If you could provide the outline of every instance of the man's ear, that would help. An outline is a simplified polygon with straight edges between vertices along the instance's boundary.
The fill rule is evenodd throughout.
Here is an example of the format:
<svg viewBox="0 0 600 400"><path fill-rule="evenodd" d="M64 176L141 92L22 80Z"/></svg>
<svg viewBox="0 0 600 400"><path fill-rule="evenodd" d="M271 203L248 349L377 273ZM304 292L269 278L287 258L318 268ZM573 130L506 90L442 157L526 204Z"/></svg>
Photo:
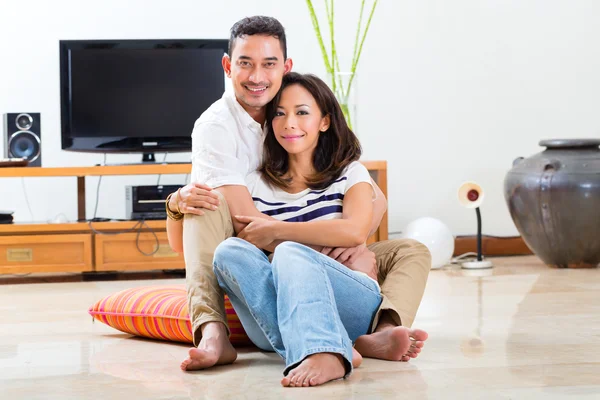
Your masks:
<svg viewBox="0 0 600 400"><path fill-rule="evenodd" d="M327 130L330 126L331 120L330 115L328 115L321 119L320 131L323 132L327 131Z"/></svg>
<svg viewBox="0 0 600 400"><path fill-rule="evenodd" d="M293 66L293 62L291 58L289 58L285 60L284 67L284 74L286 74L291 71Z"/></svg>
<svg viewBox="0 0 600 400"><path fill-rule="evenodd" d="M229 56L225 54L222 58L222 63L223 69L225 73L228 78L231 78L231 60Z"/></svg>

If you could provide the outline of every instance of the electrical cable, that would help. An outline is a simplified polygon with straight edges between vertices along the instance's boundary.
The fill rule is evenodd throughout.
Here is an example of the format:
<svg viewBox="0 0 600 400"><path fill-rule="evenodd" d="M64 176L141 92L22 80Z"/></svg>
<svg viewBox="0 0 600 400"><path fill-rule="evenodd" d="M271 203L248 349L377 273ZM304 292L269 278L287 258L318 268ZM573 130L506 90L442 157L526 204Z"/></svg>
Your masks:
<svg viewBox="0 0 600 400"><path fill-rule="evenodd" d="M136 247L138 251L142 254L146 256L151 256L157 253L159 249L160 243L155 231L142 219L142 220L137 221L135 225L131 228L119 231L100 231L94 228L92 224L93 221L88 221L88 226L92 232L99 235L103 235L116 236L116 235L128 233L136 231ZM146 227L148 232L154 236L155 244L155 250L150 253L144 252L140 247L139 242L140 236L144 231L144 226Z"/></svg>
<svg viewBox="0 0 600 400"><path fill-rule="evenodd" d="M28 197L26 188L25 184L25 180L24 177L21 177L21 182L26 204L28 208L30 216L32 222L34 221L34 217L32 211Z"/></svg>
<svg viewBox="0 0 600 400"><path fill-rule="evenodd" d="M158 177L156 185L159 186L160 184L160 182L162 174L159 174ZM162 163L166 163L167 154L169 154L165 152L164 155Z"/></svg>
<svg viewBox="0 0 600 400"><path fill-rule="evenodd" d="M92 220L95 220L99 203L99 201L100 185L102 180L102 176L101 174L98 178L97 188L96 193L95 205L94 209L93 218ZM102 165L105 166L106 164L107 155L105 152Z"/></svg>
<svg viewBox="0 0 600 400"><path fill-rule="evenodd" d="M94 233L100 235L117 235L137 231L136 240L136 249L142 254L146 256L151 256L157 253L158 251L160 243L155 231L151 228L148 225L143 219L136 222L136 224L131 228L119 231L100 231L94 228L92 224L94 222L98 222L96 216L99 203L100 183L101 185L102 175L100 175L97 186L94 212L92 220L87 220L90 230ZM144 226L154 237L156 245L154 251L150 253L145 252L140 248L139 241L140 235L144 230ZM106 165L106 153L104 153L104 159L102 165ZM166 152L165 154L165 160L166 158Z"/></svg>

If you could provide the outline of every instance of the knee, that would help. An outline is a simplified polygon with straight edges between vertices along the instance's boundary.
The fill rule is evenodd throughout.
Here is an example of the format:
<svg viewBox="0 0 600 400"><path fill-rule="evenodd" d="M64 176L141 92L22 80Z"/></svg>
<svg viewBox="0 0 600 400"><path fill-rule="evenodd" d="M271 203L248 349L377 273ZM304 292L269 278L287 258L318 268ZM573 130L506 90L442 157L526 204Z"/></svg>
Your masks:
<svg viewBox="0 0 600 400"><path fill-rule="evenodd" d="M298 250L298 249L303 246L298 243L291 241L284 241L277 246L274 251L274 257L280 255L286 254Z"/></svg>
<svg viewBox="0 0 600 400"><path fill-rule="evenodd" d="M291 276L298 276L304 271L312 266L321 266L320 263L314 262L316 258L310 253L314 251L306 246L295 242L287 241L278 245L274 250L272 265L274 272L276 271L280 274L285 271L290 273Z"/></svg>
<svg viewBox="0 0 600 400"><path fill-rule="evenodd" d="M217 273L217 270L223 270L231 268L244 258L244 253L247 253L249 243L239 238L232 237L227 239L219 244L215 250L213 261L213 268Z"/></svg>
<svg viewBox="0 0 600 400"><path fill-rule="evenodd" d="M275 263L278 261L288 261L292 259L303 258L306 256L307 247L298 243L290 241L285 241L278 245L275 249L273 253L273 262Z"/></svg>
<svg viewBox="0 0 600 400"><path fill-rule="evenodd" d="M396 250L396 258L405 259L410 259L412 264L421 266L428 273L431 268L431 261L432 257L430 251L427 246L415 239L406 238L404 239L396 239L391 241L394 242Z"/></svg>
<svg viewBox="0 0 600 400"><path fill-rule="evenodd" d="M428 248L422 243L414 239L405 239L407 242L408 247L412 250L412 253L418 256L420 256L430 260L431 258L431 254Z"/></svg>

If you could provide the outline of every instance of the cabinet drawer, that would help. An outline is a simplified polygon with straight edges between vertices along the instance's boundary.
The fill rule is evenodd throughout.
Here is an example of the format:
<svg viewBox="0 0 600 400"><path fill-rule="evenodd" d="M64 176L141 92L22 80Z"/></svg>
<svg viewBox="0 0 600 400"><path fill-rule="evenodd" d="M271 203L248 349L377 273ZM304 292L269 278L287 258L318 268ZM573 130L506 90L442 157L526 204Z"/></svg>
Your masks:
<svg viewBox="0 0 600 400"><path fill-rule="evenodd" d="M0 236L0 274L51 272L71 272L92 271L92 239L90 234L57 234L53 235L33 235L11 236Z"/></svg>
<svg viewBox="0 0 600 400"><path fill-rule="evenodd" d="M185 269L184 257L172 251L169 245L166 232L161 232L155 232L156 237L150 232L143 232L139 234L139 240L137 233L127 233L115 235L95 235L95 271L134 270L171 269ZM157 248L157 238L158 240L158 251L154 252ZM150 255L144 255L144 254L155 253Z"/></svg>

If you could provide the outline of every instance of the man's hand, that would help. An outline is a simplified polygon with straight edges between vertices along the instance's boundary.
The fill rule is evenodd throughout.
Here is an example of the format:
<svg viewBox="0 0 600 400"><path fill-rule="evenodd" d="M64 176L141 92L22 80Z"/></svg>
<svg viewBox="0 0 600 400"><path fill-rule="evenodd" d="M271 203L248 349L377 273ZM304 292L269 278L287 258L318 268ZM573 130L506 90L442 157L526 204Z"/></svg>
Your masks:
<svg viewBox="0 0 600 400"><path fill-rule="evenodd" d="M278 221L265 219L264 218L247 216L234 216L239 222L247 224L245 228L238 233L238 237L247 241L262 249L266 247L276 240L275 229Z"/></svg>
<svg viewBox="0 0 600 400"><path fill-rule="evenodd" d="M378 272L375 254L371 252L364 244L362 245L350 248L337 248L325 247L321 252L346 266L352 270L365 273L376 281L377 281L377 272Z"/></svg>
<svg viewBox="0 0 600 400"><path fill-rule="evenodd" d="M363 252L368 249L365 244L357 246L348 248L340 247L334 248L328 247L324 247L320 253L327 255L333 259L344 265L349 266L355 262L357 258L361 256Z"/></svg>
<svg viewBox="0 0 600 400"><path fill-rule="evenodd" d="M172 211L179 211L184 214L189 214L204 215L205 210L215 210L219 204L219 200L218 196L209 186L199 183L191 183L179 189L178 193L171 196L168 207Z"/></svg>

